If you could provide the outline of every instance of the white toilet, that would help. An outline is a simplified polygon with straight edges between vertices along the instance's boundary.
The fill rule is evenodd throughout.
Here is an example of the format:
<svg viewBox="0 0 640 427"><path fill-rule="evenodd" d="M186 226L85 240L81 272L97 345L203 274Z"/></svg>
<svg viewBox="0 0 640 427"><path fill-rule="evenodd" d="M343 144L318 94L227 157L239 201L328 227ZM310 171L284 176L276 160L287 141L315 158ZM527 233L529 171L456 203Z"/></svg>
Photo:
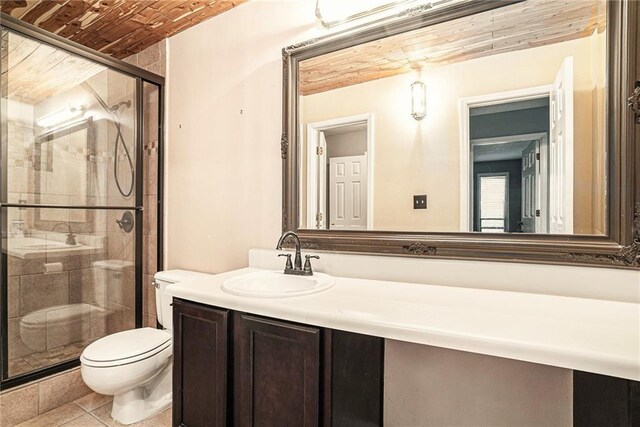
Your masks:
<svg viewBox="0 0 640 427"><path fill-rule="evenodd" d="M80 357L82 378L89 388L101 394L114 396L111 417L122 424L131 424L144 419L168 407L171 403L172 383L172 300L164 294L168 284L209 276L207 274L181 270L169 270L155 274L156 294L156 302L158 321L165 328L161 330L148 327L120 332L104 337L87 346Z"/></svg>

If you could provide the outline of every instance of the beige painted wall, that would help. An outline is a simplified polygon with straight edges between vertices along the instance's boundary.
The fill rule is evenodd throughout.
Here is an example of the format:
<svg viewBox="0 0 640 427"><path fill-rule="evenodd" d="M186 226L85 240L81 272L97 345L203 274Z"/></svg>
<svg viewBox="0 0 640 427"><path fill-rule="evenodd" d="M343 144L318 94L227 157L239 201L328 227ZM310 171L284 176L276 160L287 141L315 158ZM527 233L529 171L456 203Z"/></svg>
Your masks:
<svg viewBox="0 0 640 427"><path fill-rule="evenodd" d="M602 157L604 150L601 144L592 147L593 138L602 140L601 126L592 128L595 116L603 123L603 117L597 103L604 105L601 95L604 72L604 58L596 53L605 47L589 37L542 47L490 56L369 82L302 97L301 121L305 130L306 124L371 112L375 115L374 229L382 230L437 231L460 231L460 225L460 127L459 99L469 97L552 84L564 58L574 56L574 164L574 234L587 234L602 230L604 220L601 214L592 219L592 210L602 211L604 195L593 190L603 179L597 172L595 158ZM427 117L418 123L410 115L410 84L418 78L427 84ZM412 209L412 194L428 194L429 207L426 211Z"/></svg>
<svg viewBox="0 0 640 427"><path fill-rule="evenodd" d="M494 427L509 426L528 427L550 426L559 427L572 425L572 371L565 369L495 357L390 340L386 340L385 350L385 380L384 425L389 427L424 426L489 426Z"/></svg>
<svg viewBox="0 0 640 427"><path fill-rule="evenodd" d="M172 37L169 42L168 63L168 119L166 249L167 267L217 272L247 266L247 251L253 247L272 247L280 234L281 214L281 165L280 150L281 118L282 47L323 33L314 24L314 2L298 0L265 1L255 0L245 4ZM399 390L419 386L422 394L415 394L414 398L442 393L457 394L460 387L448 385L463 383L468 370L457 371L463 365L450 365L445 380L435 385L428 375L423 375L426 359L420 355L428 347L413 346L388 353L386 359L387 376L385 405L386 417L406 426L421 426L422 400L402 400ZM481 393L487 405L483 408L487 417L504 414L499 397L503 396L514 376L531 377L542 371L537 366L523 363L508 366L509 375L500 375L498 361L493 369L482 374L485 359L478 359L478 363L473 363L480 386L463 394ZM509 397L517 413L509 416L531 425L542 418L529 409L531 394L521 393ZM566 395L566 380L554 380L552 373L537 385L541 394ZM416 145L411 138L403 148L413 152L424 150L423 145L436 144L422 129L407 129L406 134L424 142ZM560 400L559 408L548 415L549 425L566 425L566 414L570 409L570 401ZM439 161L434 168L446 173L447 164Z"/></svg>
<svg viewBox="0 0 640 427"><path fill-rule="evenodd" d="M281 162L280 153L282 72L281 51L282 47L310 37L316 32L314 21L314 4L304 1L252 1L176 35L169 40L168 89L167 214L167 267L217 272L245 266L249 247L274 247L281 232Z"/></svg>

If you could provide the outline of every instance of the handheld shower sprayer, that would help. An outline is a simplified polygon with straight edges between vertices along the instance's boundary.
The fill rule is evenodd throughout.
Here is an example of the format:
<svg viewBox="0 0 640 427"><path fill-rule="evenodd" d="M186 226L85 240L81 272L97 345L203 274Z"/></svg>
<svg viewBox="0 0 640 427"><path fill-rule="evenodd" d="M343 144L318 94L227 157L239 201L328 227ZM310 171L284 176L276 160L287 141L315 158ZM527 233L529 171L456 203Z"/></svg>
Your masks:
<svg viewBox="0 0 640 427"><path fill-rule="evenodd" d="M112 120L116 127L116 133L114 151L114 155L113 170L115 183L118 190L123 197L128 198L133 192L135 181L135 171L132 157L126 144L122 133L121 124L117 113L120 108L124 106L130 108L132 104L130 100L123 101L109 107L104 100L93 88L90 84L84 82L80 85L91 93L96 100L107 113L111 115ZM130 177L130 184L127 190L123 190L118 172L119 160L119 148L121 144L123 147L129 167Z"/></svg>

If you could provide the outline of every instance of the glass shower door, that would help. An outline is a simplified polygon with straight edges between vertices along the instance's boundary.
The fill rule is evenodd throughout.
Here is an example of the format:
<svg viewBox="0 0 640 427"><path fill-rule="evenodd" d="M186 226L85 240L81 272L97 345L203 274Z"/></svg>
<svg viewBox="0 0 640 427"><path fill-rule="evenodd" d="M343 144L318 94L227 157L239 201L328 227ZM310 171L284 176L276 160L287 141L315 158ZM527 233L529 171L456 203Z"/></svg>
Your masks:
<svg viewBox="0 0 640 427"><path fill-rule="evenodd" d="M1 126L0 225L2 229L2 381L75 361L89 343L108 334L135 327L140 321L138 311L141 273L139 269L142 195L140 190L139 141L140 79L115 70L10 30L3 29L1 43Z"/></svg>

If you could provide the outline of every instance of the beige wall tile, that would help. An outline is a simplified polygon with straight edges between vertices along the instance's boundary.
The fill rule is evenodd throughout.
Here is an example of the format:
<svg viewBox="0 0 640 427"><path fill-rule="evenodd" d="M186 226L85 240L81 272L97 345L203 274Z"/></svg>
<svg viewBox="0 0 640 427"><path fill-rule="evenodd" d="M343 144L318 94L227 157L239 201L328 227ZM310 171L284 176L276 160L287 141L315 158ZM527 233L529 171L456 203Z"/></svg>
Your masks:
<svg viewBox="0 0 640 427"><path fill-rule="evenodd" d="M38 385L34 384L7 391L0 394L0 425L4 427L12 427L22 422L30 419L38 415L38 406L39 402L38 391Z"/></svg>
<svg viewBox="0 0 640 427"><path fill-rule="evenodd" d="M147 314L145 313L143 317L143 326L145 327L149 327L156 328L157 326L157 318L155 315Z"/></svg>
<svg viewBox="0 0 640 427"><path fill-rule="evenodd" d="M91 338L91 312L79 314L76 311L76 307L64 307L58 310L52 310L47 312L46 328L47 344L47 349L50 350L55 348L73 343L87 340ZM62 317L70 319L62 323L55 321Z"/></svg>
<svg viewBox="0 0 640 427"><path fill-rule="evenodd" d="M135 272L131 269L127 269L122 271L107 271L107 278L108 282L107 287L107 301L130 308L134 309L135 291Z"/></svg>
<svg viewBox="0 0 640 427"><path fill-rule="evenodd" d="M47 254L47 263L62 263L64 271L71 270L76 270L90 268L92 260L90 255L79 255L65 256L63 257L55 255Z"/></svg>
<svg viewBox="0 0 640 427"><path fill-rule="evenodd" d="M39 409L41 413L45 412L80 398L92 392L85 384L82 380L80 370L76 369L47 379L40 382L39 393Z"/></svg>
<svg viewBox="0 0 640 427"><path fill-rule="evenodd" d="M92 312L91 321L91 338L95 339L103 337L107 335L107 321L109 312L106 308L106 302L104 307L98 307Z"/></svg>
<svg viewBox="0 0 640 427"><path fill-rule="evenodd" d="M137 56L138 56L137 63L140 68L147 69L150 64L156 63L160 61L160 49L159 42L153 45L138 53Z"/></svg>
<svg viewBox="0 0 640 427"><path fill-rule="evenodd" d="M143 255L144 260L143 263L143 273L147 275L154 275L157 271L157 236L148 235L144 237L144 241L143 254L144 254L146 248L146 255Z"/></svg>
<svg viewBox="0 0 640 427"><path fill-rule="evenodd" d="M99 303L104 302L106 298L105 293L105 284L100 274L95 274L96 269L91 268L69 271L69 302L74 303Z"/></svg>
<svg viewBox="0 0 640 427"><path fill-rule="evenodd" d="M66 304L68 301L68 273L66 272L46 274L26 275L21 277L20 294L20 310L23 315L42 308L57 305Z"/></svg>
<svg viewBox="0 0 640 427"><path fill-rule="evenodd" d="M129 329L133 329L135 326L135 319L134 310L118 304L109 302L108 307L109 313L107 319L107 334L111 334L117 332Z"/></svg>
<svg viewBox="0 0 640 427"><path fill-rule="evenodd" d="M144 224L143 235L157 235L157 195L147 195L144 199Z"/></svg>
<svg viewBox="0 0 640 427"><path fill-rule="evenodd" d="M144 171L146 194L157 194L158 176L158 158L157 154L146 155L145 158L146 162Z"/></svg>
<svg viewBox="0 0 640 427"><path fill-rule="evenodd" d="M19 277L9 277L8 282L8 296L7 300L8 306L8 317L11 318L19 316L20 312L20 297L19 293L20 281Z"/></svg>
<svg viewBox="0 0 640 427"><path fill-rule="evenodd" d="M138 62L138 55L136 54L134 54L122 60L130 64L137 66Z"/></svg>
<svg viewBox="0 0 640 427"><path fill-rule="evenodd" d="M41 259L24 260L13 256L8 256L8 264L7 271L9 276L20 276L25 274L29 274L44 273L44 261Z"/></svg>
<svg viewBox="0 0 640 427"><path fill-rule="evenodd" d="M143 312L146 314L150 314L155 316L157 312L156 307L156 289L154 286L150 286L153 280L153 275L144 275L143 288Z"/></svg>
<svg viewBox="0 0 640 427"><path fill-rule="evenodd" d="M46 330L44 327L40 329L36 328L22 331L20 323L22 317L9 319L8 325L8 346L10 359L31 354L37 351L43 351L46 347ZM33 319L39 323L41 322L44 326L45 318L45 314L39 314ZM28 344L28 347L25 343L25 340ZM24 340L22 336L24 334Z"/></svg>

